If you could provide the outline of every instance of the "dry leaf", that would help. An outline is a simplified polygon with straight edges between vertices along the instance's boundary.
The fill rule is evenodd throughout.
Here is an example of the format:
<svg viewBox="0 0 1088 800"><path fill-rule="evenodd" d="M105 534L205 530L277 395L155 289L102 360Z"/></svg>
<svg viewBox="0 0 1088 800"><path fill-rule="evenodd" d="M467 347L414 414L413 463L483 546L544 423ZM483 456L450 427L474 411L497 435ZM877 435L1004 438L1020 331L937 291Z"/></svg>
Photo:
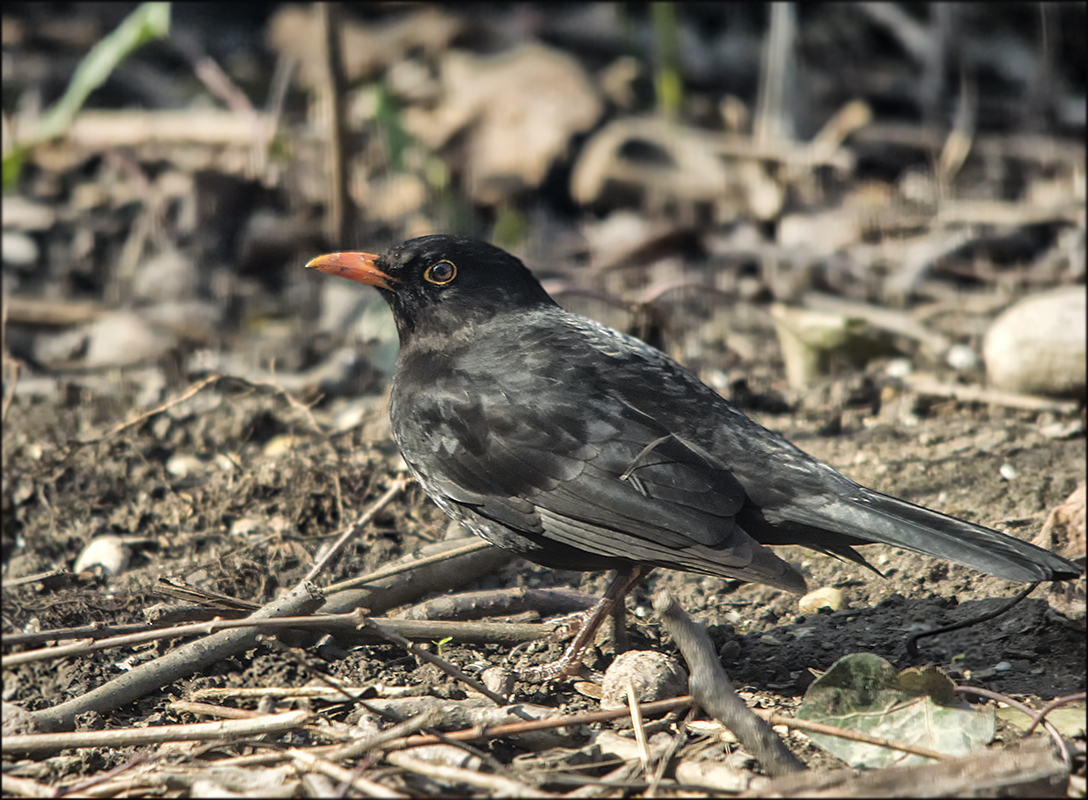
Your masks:
<svg viewBox="0 0 1088 800"><path fill-rule="evenodd" d="M572 136L593 126L602 112L602 102L581 66L570 55L536 44L528 44L499 56L479 57L464 52L449 52L442 66L445 103L431 113L411 108L405 115L406 128L434 149L443 146L456 134L468 129L464 163L468 188L475 200L493 205L515 191L539 186L554 161L564 153Z"/></svg>

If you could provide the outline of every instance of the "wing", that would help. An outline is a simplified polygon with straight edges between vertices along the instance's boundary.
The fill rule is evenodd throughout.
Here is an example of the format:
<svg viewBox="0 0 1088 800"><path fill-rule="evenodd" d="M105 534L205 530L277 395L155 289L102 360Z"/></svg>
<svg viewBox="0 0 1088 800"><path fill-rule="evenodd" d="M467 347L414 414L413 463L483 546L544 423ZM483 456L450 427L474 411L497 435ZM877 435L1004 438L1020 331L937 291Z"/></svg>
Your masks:
<svg viewBox="0 0 1088 800"><path fill-rule="evenodd" d="M392 413L397 440L406 459L423 478L428 490L514 532L537 536L608 559L621 559L766 583L793 591L804 591L804 580L788 565L742 530L735 520L747 497L731 472L692 442L685 441L639 410L611 394L594 391L595 381L572 386L556 377L542 380L540 371L505 374L501 384L490 370L437 376L418 391L399 385L395 391Z"/></svg>

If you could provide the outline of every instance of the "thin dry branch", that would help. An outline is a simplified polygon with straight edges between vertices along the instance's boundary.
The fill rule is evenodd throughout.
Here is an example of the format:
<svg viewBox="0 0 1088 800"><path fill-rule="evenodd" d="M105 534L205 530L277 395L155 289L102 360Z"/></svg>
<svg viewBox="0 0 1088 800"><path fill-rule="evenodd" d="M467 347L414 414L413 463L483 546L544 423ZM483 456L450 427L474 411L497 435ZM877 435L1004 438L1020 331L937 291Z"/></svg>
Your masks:
<svg viewBox="0 0 1088 800"><path fill-rule="evenodd" d="M725 724L760 762L768 774L775 776L805 770L803 763L792 754L778 736L766 722L750 710L735 692L703 627L694 623L666 591L655 596L654 607L670 635L676 641L689 665L691 693L696 703Z"/></svg>
<svg viewBox="0 0 1088 800"><path fill-rule="evenodd" d="M71 748L111 747L115 748L183 741L207 741L248 736L255 736L292 729L308 720L312 713L303 709L284 713L241 720L231 720L185 725L175 725L96 731L12 735L2 737L2 749L5 754L13 756L40 756Z"/></svg>

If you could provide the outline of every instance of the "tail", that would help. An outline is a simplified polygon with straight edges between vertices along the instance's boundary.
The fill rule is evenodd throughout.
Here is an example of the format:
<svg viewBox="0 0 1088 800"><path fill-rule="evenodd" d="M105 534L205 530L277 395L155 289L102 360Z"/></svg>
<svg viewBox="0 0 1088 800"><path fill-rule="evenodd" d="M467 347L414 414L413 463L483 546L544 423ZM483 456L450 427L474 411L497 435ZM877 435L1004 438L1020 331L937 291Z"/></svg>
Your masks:
<svg viewBox="0 0 1088 800"><path fill-rule="evenodd" d="M792 508L788 512L792 521L844 535L853 541L821 543L826 550L852 559L860 557L848 546L854 544L883 543L953 562L1007 580L1024 583L1051 580L1077 579L1084 571L1081 567L1044 549L1006 534L934 511L857 485L855 491L820 508L816 514L794 513L802 509Z"/></svg>

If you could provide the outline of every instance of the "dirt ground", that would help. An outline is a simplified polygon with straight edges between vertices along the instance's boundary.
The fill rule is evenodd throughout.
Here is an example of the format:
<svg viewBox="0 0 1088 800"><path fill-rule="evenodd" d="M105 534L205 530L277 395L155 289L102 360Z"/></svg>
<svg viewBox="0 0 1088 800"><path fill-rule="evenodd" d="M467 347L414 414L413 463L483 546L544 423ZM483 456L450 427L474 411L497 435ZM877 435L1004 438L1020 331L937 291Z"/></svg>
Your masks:
<svg viewBox="0 0 1088 800"><path fill-rule="evenodd" d="M35 584L6 591L4 612L7 631L45 630L98 623L105 625L139 624L147 608L161 601L155 582L164 577L262 605L301 578L319 546L378 495L396 460L389 439L367 440L366 430L383 425L380 396L365 425L329 440L310 430L297 409L273 392L236 387L207 388L190 399L112 435L107 432L139 414L124 405L124 392L105 398L71 381L60 403L15 403L10 410L4 440L4 545L9 574L26 575L72 566L90 536L110 532L133 540L127 569L107 580L85 572L67 585ZM1021 587L964 568L878 545L864 554L884 576L797 547L786 554L802 567L811 587L842 588L847 606L835 613L800 614L796 597L759 585L738 585L716 578L658 570L627 599L635 645L676 653L649 612L654 592L667 588L694 617L705 622L735 684L771 707L795 703L814 676L846 653L874 651L899 667L937 663L960 681L1013 695L1047 699L1085 689L1084 632L1048 609L1045 586L997 620L923 641L919 658L908 657L904 639L915 630L946 625L987 612ZM819 418L841 417L841 409L810 410L804 415L757 415L759 419L853 478L883 491L1030 539L1084 475L1085 439L1051 439L1039 432L1040 415L950 402L923 415L909 428L891 424L849 424L833 437L815 432ZM330 580L350 578L445 535L446 519L416 487L390 506L336 564ZM118 656L109 652L5 671L5 699L33 711L90 690L117 674ZM259 648L118 713L146 714L196 685L291 685L306 679L294 667ZM340 677L405 686L417 680L418 667L397 647L371 645L325 665ZM519 561L462 589L573 586L594 594L604 590L604 574L555 571ZM557 707L580 701L566 684L520 685L518 698ZM452 641L441 652L457 664L503 663L506 647L465 648ZM174 475L183 455L193 460L186 475ZM604 668L611 656L598 651L595 665ZM1000 474L1007 463L1017 474L1010 482ZM558 651L540 651L537 662Z"/></svg>

